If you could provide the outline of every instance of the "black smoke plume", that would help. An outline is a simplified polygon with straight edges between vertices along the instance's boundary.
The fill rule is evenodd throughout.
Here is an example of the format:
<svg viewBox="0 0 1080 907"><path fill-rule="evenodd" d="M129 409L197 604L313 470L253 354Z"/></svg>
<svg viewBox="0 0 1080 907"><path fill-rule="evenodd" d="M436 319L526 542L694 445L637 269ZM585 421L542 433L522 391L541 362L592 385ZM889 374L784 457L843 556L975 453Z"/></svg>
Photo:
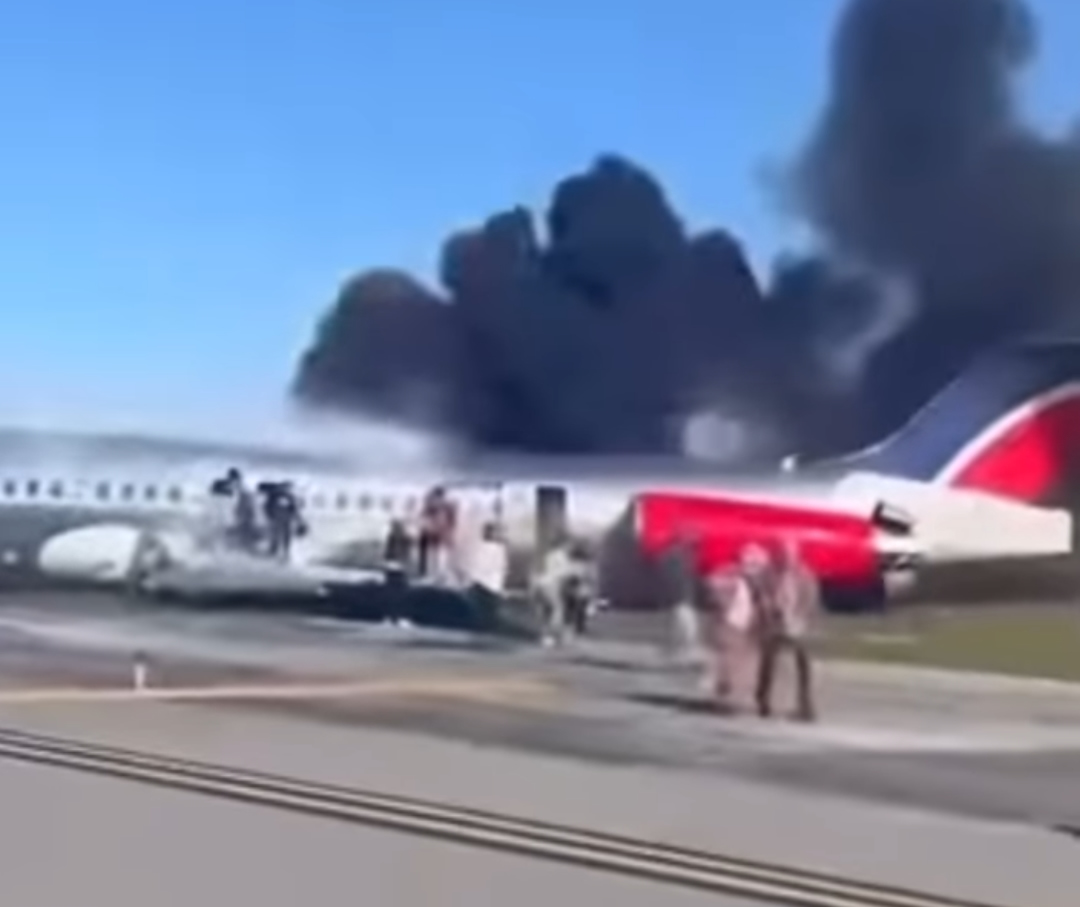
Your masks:
<svg viewBox="0 0 1080 907"><path fill-rule="evenodd" d="M1053 140L1039 135L1024 120L1016 105L1017 80L1036 51L1036 27L1028 8L1016 0L857 0L848 4L832 41L830 97L801 165L799 183L803 210L833 256L856 261L878 274L904 278L918 306L907 324L873 359L863 389L863 428L871 434L916 407L982 349L1026 334L1075 330L1073 315L1080 300L1080 147L1074 139Z"/></svg>
<svg viewBox="0 0 1080 907"><path fill-rule="evenodd" d="M626 158L608 154L556 187L541 230L529 211L513 208L445 242L438 290L392 270L367 272L346 284L301 362L292 391L305 404L386 416L448 432L473 445L541 452L654 452L686 449L688 424L713 427L705 441L715 455L758 455L792 448L818 454L867 440L898 423L982 349L1028 331L1058 329L1068 321L1080 273L1080 156L1075 140L1051 141L1028 129L1014 108L1015 79L1035 51L1035 27L1025 7L1010 0L853 0L842 14L833 39L829 98L791 180L796 209L815 229L821 253L779 262L765 290L756 283L737 238L721 228L690 236L656 179Z"/></svg>
<svg viewBox="0 0 1080 907"><path fill-rule="evenodd" d="M735 238L720 230L689 236L655 179L622 157L604 156L587 172L567 179L556 188L541 235L531 214L520 207L493 216L479 228L452 236L442 250L440 293L422 286L407 275L370 271L346 285L303 361L295 389L303 399L326 405L372 411L449 430L481 446L545 452L615 451L634 452L678 449L683 418L721 398L771 397L770 380L756 374L754 356L767 332L767 314L757 285Z"/></svg>

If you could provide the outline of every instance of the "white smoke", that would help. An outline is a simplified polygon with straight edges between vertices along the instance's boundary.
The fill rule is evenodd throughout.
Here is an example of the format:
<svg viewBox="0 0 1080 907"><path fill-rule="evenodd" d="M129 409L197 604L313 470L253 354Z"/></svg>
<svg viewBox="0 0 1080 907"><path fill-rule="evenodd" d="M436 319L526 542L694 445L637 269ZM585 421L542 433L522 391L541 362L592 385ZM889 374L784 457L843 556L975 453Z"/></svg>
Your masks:
<svg viewBox="0 0 1080 907"><path fill-rule="evenodd" d="M269 405L238 405L233 401L208 401L198 404L164 400L157 406L101 394L66 390L62 393L21 393L0 400L0 427L42 432L42 445L49 446L48 434L117 435L262 448L269 452L323 455L366 469L396 471L436 466L449 456L453 445L445 438L385 422L304 413L274 401ZM62 439L52 451L42 448L40 455L49 460L79 458L74 444Z"/></svg>
<svg viewBox="0 0 1080 907"><path fill-rule="evenodd" d="M864 329L841 339L827 338L817 353L819 359L838 386L843 389L851 388L861 380L869 363L877 351L899 333L917 313L918 303L914 290L906 279L895 276L873 277L872 283L877 290L875 311Z"/></svg>
<svg viewBox="0 0 1080 907"><path fill-rule="evenodd" d="M771 447L772 433L749 417L736 414L718 406L705 409L700 409L688 416L682 424L681 445L683 454L692 458L713 461L720 463L735 463L755 458Z"/></svg>

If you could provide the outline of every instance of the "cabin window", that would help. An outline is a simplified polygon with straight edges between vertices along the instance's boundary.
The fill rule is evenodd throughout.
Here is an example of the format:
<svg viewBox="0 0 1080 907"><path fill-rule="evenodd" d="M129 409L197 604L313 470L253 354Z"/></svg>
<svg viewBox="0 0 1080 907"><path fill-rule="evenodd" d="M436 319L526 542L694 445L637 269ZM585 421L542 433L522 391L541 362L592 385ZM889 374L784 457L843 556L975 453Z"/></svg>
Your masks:
<svg viewBox="0 0 1080 907"><path fill-rule="evenodd" d="M336 505L338 510L346 510L349 504L348 497L345 493L338 493L336 500Z"/></svg>
<svg viewBox="0 0 1080 907"><path fill-rule="evenodd" d="M7 497L15 497L17 494L17 483L14 481L9 479L4 481L3 486L3 494Z"/></svg>
<svg viewBox="0 0 1080 907"><path fill-rule="evenodd" d="M155 501L158 496L158 489L152 485L144 486L143 496L146 501Z"/></svg>
<svg viewBox="0 0 1080 907"><path fill-rule="evenodd" d="M364 510L370 509L372 505L372 499L370 494L363 493L358 496L357 502L359 509Z"/></svg>
<svg viewBox="0 0 1080 907"><path fill-rule="evenodd" d="M120 494L121 498L126 501L132 500L135 496L135 487L131 484L125 484L121 487Z"/></svg>
<svg viewBox="0 0 1080 907"><path fill-rule="evenodd" d="M53 480L50 484L48 491L50 497L57 499L62 498L64 494L64 486L62 482Z"/></svg>
<svg viewBox="0 0 1080 907"><path fill-rule="evenodd" d="M182 489L176 486L171 486L168 491L168 499L171 503L178 504L183 500L183 494Z"/></svg>
<svg viewBox="0 0 1080 907"><path fill-rule="evenodd" d="M26 482L26 495L32 498L37 496L40 490L40 484L38 480L33 479Z"/></svg>
<svg viewBox="0 0 1080 907"><path fill-rule="evenodd" d="M394 505L394 499L390 496L383 496L380 503L384 512L392 512Z"/></svg>
<svg viewBox="0 0 1080 907"><path fill-rule="evenodd" d="M95 489L95 495L98 500L103 501L107 501L110 499L111 491L111 485L107 482L99 482Z"/></svg>
<svg viewBox="0 0 1080 907"><path fill-rule="evenodd" d="M315 493L312 498L312 505L316 510L325 507L325 496L320 493Z"/></svg>

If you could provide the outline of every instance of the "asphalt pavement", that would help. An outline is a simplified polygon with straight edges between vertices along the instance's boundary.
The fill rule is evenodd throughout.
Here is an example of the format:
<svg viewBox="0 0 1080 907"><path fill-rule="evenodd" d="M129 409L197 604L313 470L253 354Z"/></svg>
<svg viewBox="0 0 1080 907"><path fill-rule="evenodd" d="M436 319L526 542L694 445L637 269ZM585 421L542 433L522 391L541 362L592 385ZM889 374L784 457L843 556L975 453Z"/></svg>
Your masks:
<svg viewBox="0 0 1080 907"><path fill-rule="evenodd" d="M527 907L546 907L552 903L613 904L641 907L663 904L678 907L749 907L749 902L585 869L355 826L104 778L0 761L0 788L8 820L0 824L0 847L4 855L0 899L11 905L91 904L112 907L188 907L192 904L222 904L288 907L308 903L326 907L363 904L410 907L512 903Z"/></svg>
<svg viewBox="0 0 1080 907"><path fill-rule="evenodd" d="M671 776L684 786L685 808L696 810L706 789L715 800L701 809L723 811L751 790L770 800L766 811L781 816L791 803L815 803L798 809L829 813L845 829L857 812L869 823L860 834L935 834L962 827L964 836L1034 835L1015 839L1000 859L1034 872L1023 853L1053 851L1050 878L1080 845L1069 831L1080 825L1080 691L1067 685L846 664L825 665L821 671L822 721L814 726L723 717L707 708L693 669L672 664L652 638L616 633L556 652L459 633L388 628L293 615L270 615L139 609L110 598L56 597L0 601L0 722L42 730L208 749L233 759L290 762L298 745L361 749L402 763L410 745L470 776L496 777L478 766L480 752L575 767L591 796L612 778L647 772L653 810ZM64 703L27 706L3 700L6 685L123 684L129 676L131 652L149 652L157 683L166 685L331 680L371 683L370 695L223 701L126 707ZM540 809L548 799L505 793L512 805ZM906 875L948 875L925 854L925 866L904 869ZM885 871L881 855L863 854L874 866L852 865L850 871ZM810 845L794 834L786 846L794 859ZM823 844L806 852L835 861L838 857ZM415 785L426 769L417 768L400 786ZM249 728L246 745L233 739L241 726ZM453 687L453 678L469 678L473 687ZM739 839L714 830L729 846ZM469 780L469 797L484 792ZM252 745L267 734L264 753Z"/></svg>

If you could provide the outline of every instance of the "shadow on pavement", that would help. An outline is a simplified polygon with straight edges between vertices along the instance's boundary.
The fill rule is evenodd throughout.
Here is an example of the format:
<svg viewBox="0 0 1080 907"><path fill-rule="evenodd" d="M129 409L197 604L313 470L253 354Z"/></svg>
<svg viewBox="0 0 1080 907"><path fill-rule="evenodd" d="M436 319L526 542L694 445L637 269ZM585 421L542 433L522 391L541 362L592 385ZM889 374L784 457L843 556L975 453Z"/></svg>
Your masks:
<svg viewBox="0 0 1080 907"><path fill-rule="evenodd" d="M713 699L700 696L658 693L630 693L626 698L630 701L640 704L662 708L687 714L706 714L721 715L726 714L725 710Z"/></svg>

